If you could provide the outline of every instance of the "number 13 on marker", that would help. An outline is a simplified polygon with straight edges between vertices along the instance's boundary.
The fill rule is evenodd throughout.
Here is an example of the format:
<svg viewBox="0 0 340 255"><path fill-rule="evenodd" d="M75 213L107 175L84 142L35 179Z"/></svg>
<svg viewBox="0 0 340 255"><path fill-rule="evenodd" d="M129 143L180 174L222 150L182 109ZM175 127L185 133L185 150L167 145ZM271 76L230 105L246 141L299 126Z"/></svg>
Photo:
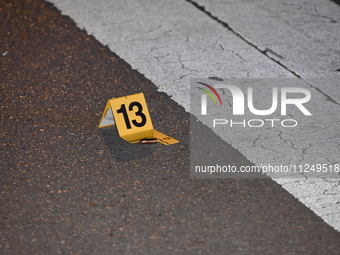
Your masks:
<svg viewBox="0 0 340 255"><path fill-rule="evenodd" d="M145 114L143 112L143 108L142 104L136 101L134 101L130 103L128 108L129 110L129 112L133 112L135 115L140 117L140 122L139 122L135 119L132 120L133 125L137 127L141 127L145 126L147 122L147 118ZM125 121L126 127L128 129L132 129L129 116L126 109L125 104L122 104L120 109L116 111L118 112L116 113L122 113ZM134 112L134 108L135 107L137 107L137 111Z"/></svg>
<svg viewBox="0 0 340 255"><path fill-rule="evenodd" d="M152 123L146 102L143 93L133 95L114 99L114 104L112 104L112 110L119 134L122 137L126 137L132 140L139 138L140 136L145 137L153 137L153 127Z"/></svg>
<svg viewBox="0 0 340 255"><path fill-rule="evenodd" d="M118 98L109 99L107 103L101 120L98 128L109 126L116 124L118 132L120 137L127 141L131 143L135 143L142 139L149 138L157 138L159 142L165 145L173 144L179 142L178 140L174 139L163 134L154 129L144 95L143 93L140 93L132 95Z"/></svg>

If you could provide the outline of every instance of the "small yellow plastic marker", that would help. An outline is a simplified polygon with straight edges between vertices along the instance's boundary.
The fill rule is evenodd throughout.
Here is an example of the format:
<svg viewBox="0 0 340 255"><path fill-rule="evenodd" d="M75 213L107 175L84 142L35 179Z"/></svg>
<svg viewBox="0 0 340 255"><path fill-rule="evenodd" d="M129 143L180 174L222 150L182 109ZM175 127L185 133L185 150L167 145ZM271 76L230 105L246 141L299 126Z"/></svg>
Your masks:
<svg viewBox="0 0 340 255"><path fill-rule="evenodd" d="M131 143L136 143L143 139L157 138L158 142L167 145L178 143L179 141L166 135L161 133L154 129L144 95L143 93L136 94L118 98L115 98L108 100L98 127L99 128L115 125L115 123L120 137L125 140Z"/></svg>

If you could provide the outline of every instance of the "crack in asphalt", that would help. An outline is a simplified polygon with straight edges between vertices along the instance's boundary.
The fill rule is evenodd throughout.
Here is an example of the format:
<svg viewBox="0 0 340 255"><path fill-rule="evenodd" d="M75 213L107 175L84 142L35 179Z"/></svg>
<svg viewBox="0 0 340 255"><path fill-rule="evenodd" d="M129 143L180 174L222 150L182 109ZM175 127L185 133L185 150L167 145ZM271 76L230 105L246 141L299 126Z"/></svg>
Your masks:
<svg viewBox="0 0 340 255"><path fill-rule="evenodd" d="M187 76L192 75L194 73L199 73L199 71L197 70L191 69L187 67L185 67L185 66L181 58L182 58L181 54L179 54L178 59L177 59L180 64L182 68L182 69L190 71L189 72L188 74L184 74L179 77L179 79L182 79Z"/></svg>

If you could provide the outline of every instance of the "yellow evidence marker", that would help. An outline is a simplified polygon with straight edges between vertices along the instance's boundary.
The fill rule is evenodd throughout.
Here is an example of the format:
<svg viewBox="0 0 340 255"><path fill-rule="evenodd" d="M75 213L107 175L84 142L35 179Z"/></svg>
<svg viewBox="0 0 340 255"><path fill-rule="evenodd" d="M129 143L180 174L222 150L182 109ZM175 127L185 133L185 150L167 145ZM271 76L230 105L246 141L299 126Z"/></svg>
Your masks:
<svg viewBox="0 0 340 255"><path fill-rule="evenodd" d="M155 138L159 141L157 142L167 145L178 143L179 141L155 130L152 123L148 108L146 103L145 98L143 93L136 94L108 100L101 119L98 128L101 128L109 126L116 125L119 135L123 139L131 143L136 143L143 139L150 139Z"/></svg>

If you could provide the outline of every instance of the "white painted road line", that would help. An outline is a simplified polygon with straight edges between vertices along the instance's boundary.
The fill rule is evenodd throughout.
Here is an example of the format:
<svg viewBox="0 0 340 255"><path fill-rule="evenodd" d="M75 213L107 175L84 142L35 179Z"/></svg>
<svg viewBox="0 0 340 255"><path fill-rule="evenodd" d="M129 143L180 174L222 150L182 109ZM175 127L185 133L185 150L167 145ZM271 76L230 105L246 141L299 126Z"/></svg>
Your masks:
<svg viewBox="0 0 340 255"><path fill-rule="evenodd" d="M266 162L288 162L294 164L300 162L339 163L340 129L340 90L338 85L340 64L338 60L340 55L339 47L340 33L339 15L340 7L333 3L325 0L280 2L265 0L259 2L245 1L238 3L230 1L198 1L198 5L205 6L205 11L199 8L194 2L180 1L111 1L107 0L89 1L80 1L54 0L52 1L66 15L70 16L80 27L85 29L152 81L162 91L166 92L189 111L189 78L210 76L242 78L246 77L261 78L300 77L304 87L310 89L316 101L313 105L313 120L307 121L308 129L293 133L287 133L271 129L249 135L227 132L221 135L223 139L236 148L255 164ZM274 179L336 229L340 231L340 179L282 179ZM312 77L327 77L327 83L310 80ZM269 154L268 147L272 150Z"/></svg>
<svg viewBox="0 0 340 255"><path fill-rule="evenodd" d="M340 53L340 18L339 11L340 7L335 3L325 0L315 0L306 2L299 0L277 1L274 3L270 0L237 2L221 0L215 1L196 0L198 6L204 6L204 11L222 22L227 23L230 27L258 49L280 63L292 72L304 78L311 77L335 77L339 78L339 73L340 63L339 59ZM338 78L327 84L312 84L337 103L340 104L340 92Z"/></svg>

